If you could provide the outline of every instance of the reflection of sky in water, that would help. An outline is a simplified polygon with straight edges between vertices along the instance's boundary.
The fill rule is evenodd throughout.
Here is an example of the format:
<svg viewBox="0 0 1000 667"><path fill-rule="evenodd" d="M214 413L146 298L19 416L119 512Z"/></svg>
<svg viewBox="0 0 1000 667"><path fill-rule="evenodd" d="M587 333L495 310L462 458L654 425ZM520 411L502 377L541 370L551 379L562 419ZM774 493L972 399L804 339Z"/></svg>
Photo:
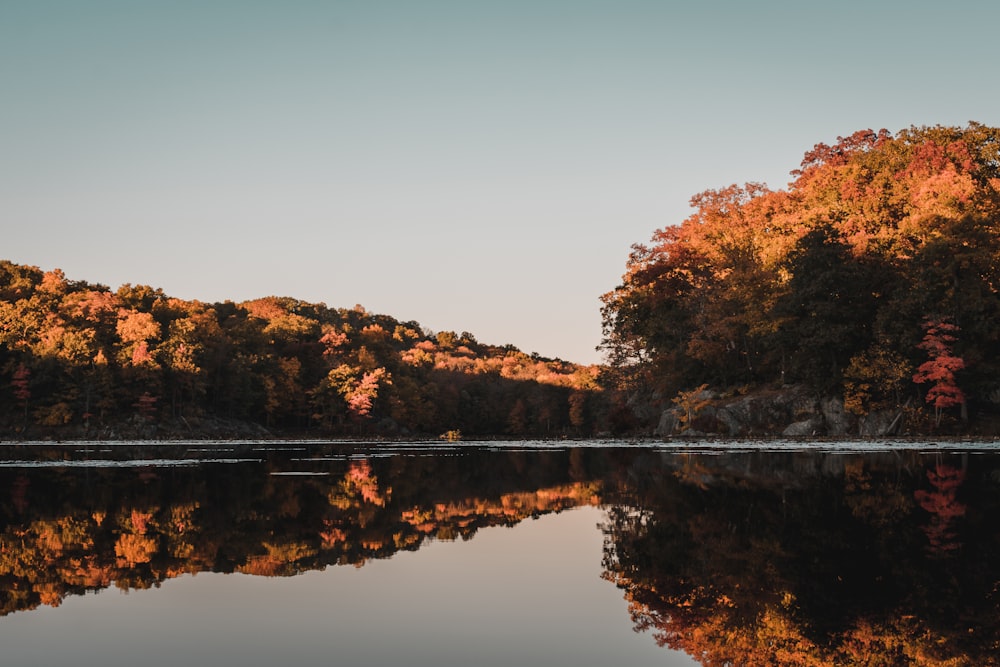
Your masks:
<svg viewBox="0 0 1000 667"><path fill-rule="evenodd" d="M653 665L664 667L695 664L689 657L657 647L650 635L633 633L622 591L601 579L602 535L596 526L604 517L599 509L584 507L523 522L513 528L483 528L470 542L430 542L416 552L400 552L390 559L369 561L364 567L335 566L286 579L205 573L168 580L160 589L123 593L116 589L66 599L60 608L45 607L0 619L0 638L4 665L143 665L147 667L187 665L326 665L528 666Z"/></svg>

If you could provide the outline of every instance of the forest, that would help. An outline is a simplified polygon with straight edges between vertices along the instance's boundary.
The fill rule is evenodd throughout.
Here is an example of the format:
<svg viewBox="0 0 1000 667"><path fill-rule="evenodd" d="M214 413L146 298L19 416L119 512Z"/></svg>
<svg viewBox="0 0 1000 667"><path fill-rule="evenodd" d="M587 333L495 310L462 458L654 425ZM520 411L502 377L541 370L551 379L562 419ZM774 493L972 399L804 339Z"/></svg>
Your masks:
<svg viewBox="0 0 1000 667"><path fill-rule="evenodd" d="M692 197L693 214L681 223L657 230L649 243L633 245L621 284L602 297L603 345L620 384L651 396L672 397L707 386L738 393L766 387L804 386L817 395L839 397L848 412L862 416L880 410L908 410L917 430L959 429L972 415L984 421L997 413L1000 393L1000 131L972 121L965 127L913 127L897 132L863 130L808 151L785 190L774 190L756 182L710 190Z"/></svg>
<svg viewBox="0 0 1000 667"><path fill-rule="evenodd" d="M972 121L966 127L912 127L898 132L863 130L808 150L786 189L774 190L756 182L709 190L692 197L692 216L656 231L649 243L633 245L620 285L600 297L606 365L585 366L525 353L513 346L482 344L471 333L437 332L385 315L274 296L242 302L205 303L174 298L151 286L126 284L115 290L30 266L0 260L0 437L387 436L479 436L582 437L606 433L650 433L661 412L675 404L691 426L706 388L722 398L795 389L823 399L834 397L856 419L887 412L906 415L907 433L998 433L1000 426L1000 131Z"/></svg>
<svg viewBox="0 0 1000 667"><path fill-rule="evenodd" d="M606 428L607 398L598 388L599 366L586 367L522 352L515 347L481 344L471 333L429 332L415 322L367 312L363 307L335 308L285 297L269 297L243 302L204 303L173 298L150 286L125 284L117 289L68 278L64 273L0 260L0 438L85 437L103 438L308 436L429 436L448 435L581 436Z"/></svg>

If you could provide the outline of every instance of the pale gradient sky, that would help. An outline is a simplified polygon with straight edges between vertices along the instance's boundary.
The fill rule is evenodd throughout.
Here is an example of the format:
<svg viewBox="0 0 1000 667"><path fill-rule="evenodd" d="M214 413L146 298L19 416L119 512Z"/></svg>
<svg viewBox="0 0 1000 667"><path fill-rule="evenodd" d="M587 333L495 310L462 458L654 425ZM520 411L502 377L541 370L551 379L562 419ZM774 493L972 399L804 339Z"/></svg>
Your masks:
<svg viewBox="0 0 1000 667"><path fill-rule="evenodd" d="M471 331L480 340L583 363L599 361L599 296L618 284L631 243L646 241L655 229L684 220L692 194L736 182L761 181L780 189L809 147L864 128L1000 122L1000 94L995 71L1000 6L993 2L678 2L631 0L380 1L338 2L0 0L0 258L65 271L69 277L116 287L126 282L154 285L173 296L210 302L278 294L343 308L355 305L440 330Z"/></svg>

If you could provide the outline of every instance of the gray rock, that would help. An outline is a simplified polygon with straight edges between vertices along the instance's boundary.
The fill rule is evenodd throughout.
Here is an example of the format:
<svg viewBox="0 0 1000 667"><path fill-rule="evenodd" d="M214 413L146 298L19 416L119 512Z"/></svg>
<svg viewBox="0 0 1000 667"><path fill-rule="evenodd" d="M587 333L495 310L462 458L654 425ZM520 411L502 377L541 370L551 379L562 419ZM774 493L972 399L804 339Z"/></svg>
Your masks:
<svg viewBox="0 0 1000 667"><path fill-rule="evenodd" d="M897 426L897 418L900 412L896 410L878 410L858 419L859 435L879 437L887 435Z"/></svg>
<svg viewBox="0 0 1000 667"><path fill-rule="evenodd" d="M826 431L828 435L837 436L847 435L851 430L855 422L853 416L846 412L843 402L840 398L833 397L824 399L820 401L820 409L826 425Z"/></svg>
<svg viewBox="0 0 1000 667"><path fill-rule="evenodd" d="M662 411L657 427L654 431L654 435L658 437L666 437L672 435L679 430L679 412L674 408Z"/></svg>
<svg viewBox="0 0 1000 667"><path fill-rule="evenodd" d="M727 436L734 437L741 435L744 431L746 419L737 406L731 405L719 409L716 413L716 419L727 431Z"/></svg>
<svg viewBox="0 0 1000 667"><path fill-rule="evenodd" d="M796 437L813 436L820 432L823 428L824 422L821 417L817 416L806 420L794 422L786 427L782 432L782 436L787 437Z"/></svg>

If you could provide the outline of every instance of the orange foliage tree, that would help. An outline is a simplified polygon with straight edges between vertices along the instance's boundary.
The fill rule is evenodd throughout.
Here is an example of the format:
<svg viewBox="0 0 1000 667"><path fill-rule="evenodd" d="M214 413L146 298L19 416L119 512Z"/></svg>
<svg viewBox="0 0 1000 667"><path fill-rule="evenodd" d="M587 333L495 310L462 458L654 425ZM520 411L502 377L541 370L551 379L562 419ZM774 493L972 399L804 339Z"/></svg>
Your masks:
<svg viewBox="0 0 1000 667"><path fill-rule="evenodd" d="M292 433L415 434L435 435L451 430L491 436L506 431L506 417L519 400L532 409L521 432L534 435L586 434L603 429L604 398L596 379L598 369L524 353L514 347L482 344L467 332L428 332L415 322L402 322L357 306L347 309L273 296L249 301L208 304L172 298L152 286L126 284L116 290L66 278L60 270L48 271L0 260L0 383L9 388L10 401L0 403L0 428L21 434L34 428L62 436L103 434L130 437L192 435L209 428L260 434L249 422Z"/></svg>
<svg viewBox="0 0 1000 667"><path fill-rule="evenodd" d="M977 409L992 410L987 398L1000 395L1000 272L1000 130L972 122L965 127L913 127L897 132L863 130L807 151L787 190L772 190L755 183L706 191L690 200L694 211L688 219L654 232L651 243L634 245L620 284L602 297L604 347L619 386L639 386L658 396L671 396L704 383L720 388L799 382L824 395L844 395L854 411L889 408L916 396L919 383L933 383L928 395L939 421L942 409L977 399ZM933 352L923 340L925 313L948 313L946 321L962 327L961 354ZM939 343L950 334L935 321ZM954 377L961 368L964 388L959 392Z"/></svg>

